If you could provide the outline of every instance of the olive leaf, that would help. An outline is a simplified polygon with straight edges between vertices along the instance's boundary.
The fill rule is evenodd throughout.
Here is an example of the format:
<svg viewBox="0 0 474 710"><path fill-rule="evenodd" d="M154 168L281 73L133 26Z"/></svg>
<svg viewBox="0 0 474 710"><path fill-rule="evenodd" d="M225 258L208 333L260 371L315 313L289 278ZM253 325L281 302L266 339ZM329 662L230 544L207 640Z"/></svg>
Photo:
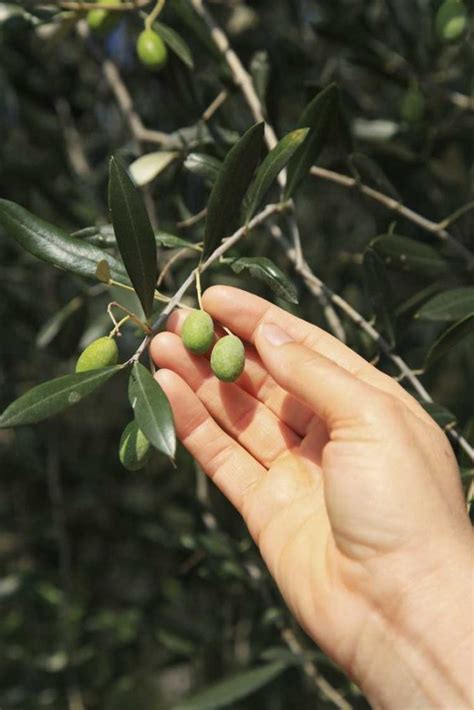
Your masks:
<svg viewBox="0 0 474 710"><path fill-rule="evenodd" d="M196 244L188 241L180 237L161 231L157 231L155 234L155 239L157 244L166 248L187 248L194 249L199 251L200 247Z"/></svg>
<svg viewBox="0 0 474 710"><path fill-rule="evenodd" d="M174 710L217 710L221 708L234 706L238 701L250 695L266 685L283 672L287 666L286 662L277 661L233 675L200 691L176 705Z"/></svg>
<svg viewBox="0 0 474 710"><path fill-rule="evenodd" d="M135 185L140 186L146 185L165 170L172 163L179 157L180 153L177 151L157 151L140 156L129 167L129 171Z"/></svg>
<svg viewBox="0 0 474 710"><path fill-rule="evenodd" d="M171 27L161 22L155 21L153 24L153 28L165 43L180 60L190 69L194 69L194 63L191 51L184 39Z"/></svg>
<svg viewBox="0 0 474 710"><path fill-rule="evenodd" d="M167 397L158 383L144 366L137 362L133 365L130 377L128 395L138 426L153 446L170 457L174 458L176 447L176 440L174 424L172 413Z"/></svg>
<svg viewBox="0 0 474 710"><path fill-rule="evenodd" d="M0 428L15 427L35 423L50 417L69 407L75 405L118 372L123 366L117 365L81 373L66 375L41 384L33 388L9 405L0 418Z"/></svg>
<svg viewBox="0 0 474 710"><path fill-rule="evenodd" d="M96 279L96 269L99 262L106 260L112 277L121 283L130 284L129 280L122 263L114 257L88 242L70 235L63 230L43 220L17 204L0 198L0 223L8 234L16 240L22 248L38 258L55 266L80 275Z"/></svg>
<svg viewBox="0 0 474 710"><path fill-rule="evenodd" d="M305 108L298 122L298 128L310 127L310 131L303 143L295 153L288 165L288 175L285 193L285 198L290 198L319 156L325 144L329 131L339 109L339 102L338 87L334 84L330 84L313 99Z"/></svg>
<svg viewBox="0 0 474 710"><path fill-rule="evenodd" d="M263 144L264 130L264 125L262 121L248 129L228 153L225 158L211 192L207 208L203 253L202 258L204 261L220 243L225 236L230 234L239 217L241 204L259 160Z"/></svg>
<svg viewBox="0 0 474 710"><path fill-rule="evenodd" d="M203 153L190 153L184 161L184 168L190 172L210 181L212 184L216 180L222 165L221 161L214 157Z"/></svg>
<svg viewBox="0 0 474 710"><path fill-rule="evenodd" d="M243 257L235 260L230 263L231 268L234 272L239 274L245 269L249 270L250 275L262 281L278 296L289 302L296 304L298 303L297 291L294 285L282 271L267 257Z"/></svg>
<svg viewBox="0 0 474 710"><path fill-rule="evenodd" d="M107 224L105 225L88 227L77 231L71 234L71 236L86 240L89 243L108 248L116 246L116 240L113 225ZM182 248L187 247L200 250L199 246L182 238L157 229L154 234L157 246L161 246L167 248Z"/></svg>
<svg viewBox="0 0 474 710"><path fill-rule="evenodd" d="M404 271L408 271L432 277L440 276L449 270L449 265L438 252L435 248L427 244L394 234L379 236L370 245L384 261L387 266L389 265Z"/></svg>
<svg viewBox="0 0 474 710"><path fill-rule="evenodd" d="M393 323L393 316L391 308L392 296L390 289L390 285L383 260L378 255L373 249L369 248L365 251L363 258L363 266L366 278L364 282L369 300L370 300L377 323L391 346L395 344L395 339Z"/></svg>
<svg viewBox="0 0 474 710"><path fill-rule="evenodd" d="M289 161L308 135L309 128L301 128L293 131L282 138L274 148L270 151L257 170L255 176L254 180L246 196L245 217L248 223L258 208L274 180Z"/></svg>
<svg viewBox="0 0 474 710"><path fill-rule="evenodd" d="M416 313L415 317L422 320L439 321L452 321L460 319L474 313L474 287L460 287L439 293L424 304L420 310Z"/></svg>
<svg viewBox="0 0 474 710"><path fill-rule="evenodd" d="M126 170L125 166L116 158L112 157L110 164L109 191L109 205L117 243L132 284L142 305L146 317L150 316L153 307L154 291L158 276L156 252L156 244L153 230L140 193L134 185Z"/></svg>
<svg viewBox="0 0 474 710"><path fill-rule="evenodd" d="M441 334L431 347L427 355L424 365L425 369L429 368L434 362L446 354L452 348L467 337L474 335L474 314L471 314L451 326Z"/></svg>

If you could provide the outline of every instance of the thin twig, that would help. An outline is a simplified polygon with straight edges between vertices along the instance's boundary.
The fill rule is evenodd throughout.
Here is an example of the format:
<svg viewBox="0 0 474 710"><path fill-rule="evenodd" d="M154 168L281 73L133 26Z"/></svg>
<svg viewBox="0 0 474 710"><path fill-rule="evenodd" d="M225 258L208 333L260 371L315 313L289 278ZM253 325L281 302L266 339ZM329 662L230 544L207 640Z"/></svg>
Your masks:
<svg viewBox="0 0 474 710"><path fill-rule="evenodd" d="M338 690L329 683L319 671L316 664L310 660L303 660L303 669L305 673L324 696L334 704L340 710L352 710L352 706L341 694ZM282 638L295 657L304 656L304 649L291 628L286 627L281 630Z"/></svg>
<svg viewBox="0 0 474 710"><path fill-rule="evenodd" d="M177 227L182 228L186 228L190 227L194 225L203 219L204 219L207 213L207 207L201 210L197 213L177 223Z"/></svg>
<svg viewBox="0 0 474 710"><path fill-rule="evenodd" d="M278 203L269 205L252 219L249 224L240 228L232 235L220 244L204 262L200 266L201 274L205 271L226 252L248 233L248 230L257 227L273 215L281 212L288 208L286 203ZM183 297L189 289L194 284L196 277L196 271L195 267L169 301L152 326L152 333L145 338L129 361L131 363L138 361L150 342L151 337L159 331L168 316L181 301Z"/></svg>
<svg viewBox="0 0 474 710"><path fill-rule="evenodd" d="M474 254L450 234L443 226L444 222L437 223L426 218L409 208L399 201L366 185L351 177L317 166L312 166L310 170L311 175L337 184L352 189L358 190L363 194L383 205L388 209L402 216L420 227L424 230L435 235L440 239L450 244L451 248L465 259L470 269L474 269Z"/></svg>
<svg viewBox="0 0 474 710"><path fill-rule="evenodd" d="M221 106L226 100L228 96L228 92L226 90L222 90L211 103L203 113L202 116L203 121L208 122L214 114Z"/></svg>

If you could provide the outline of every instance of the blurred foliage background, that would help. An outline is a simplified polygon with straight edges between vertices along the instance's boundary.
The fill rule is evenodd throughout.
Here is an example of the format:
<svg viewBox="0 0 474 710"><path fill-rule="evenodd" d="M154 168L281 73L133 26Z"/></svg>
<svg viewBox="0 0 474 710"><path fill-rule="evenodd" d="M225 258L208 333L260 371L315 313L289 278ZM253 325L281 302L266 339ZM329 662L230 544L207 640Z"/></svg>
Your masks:
<svg viewBox="0 0 474 710"><path fill-rule="evenodd" d="M182 707L289 708L334 707L308 663L354 708L368 707L357 688L295 627L239 518L181 449L175 467L157 453L143 472L129 473L121 467L116 453L121 430L131 417L123 378L86 403L39 427L0 431L0 705L3 710L43 708L147 710L178 707L184 697L233 674L258 668L262 676L238 678L228 686L229 698L214 705L198 700ZM162 147L138 135L117 93L124 87L142 127L169 135L164 147L179 151L179 157L144 188L148 209L159 228L195 241L202 239L202 221L189 228L176 225L205 207L210 184L182 163L192 150L222 158L240 133L254 121L207 29L186 0L168 0L162 17L189 45L195 66L190 67L171 52L167 67L155 75L136 60L135 41L144 24L139 11L125 12L117 27L106 36L89 36L79 15L46 2L0 3L0 195L71 231L108 222L106 190L109 155L119 152L128 162ZM322 87L336 81L341 93L347 130L333 132L319 165L359 179L437 223L473 200L474 59L472 2L450 3L463 19L461 31L446 28L438 0L264 0L253 2L206 2L245 66L250 69L268 117L280 136L294 127L305 104ZM432 247L444 267L432 270L422 259L408 269L399 258L388 259L382 303L389 308L395 349L415 371L422 368L428 349L454 318L426 320L414 316L431 297L452 289L473 287L473 269L447 242L352 188L308 176L295 201L305 256L313 271L369 320L373 315L362 263L364 252L374 238L390 232ZM89 341L111 330L105 308L111 297L106 287L54 269L23 252L4 232L0 233L1 409L35 383L72 371L77 354ZM472 440L474 369L472 334L443 355L421 378L434 400L454 413L459 431ZM327 328L320 306L294 273L284 251L262 227L234 253L270 256L296 283L300 302L292 311ZM219 267L207 273L204 282L236 283L272 299L263 285ZM448 226L454 239L473 250L474 211L467 210ZM342 317L349 344L370 359L378 349L354 324ZM189 258L171 268L165 287L172 293L190 271ZM122 354L132 352L139 334L126 327L119 344ZM202 113L223 90L226 99L206 123ZM379 366L392 373L390 360L380 357ZM469 460L460 456L467 486Z"/></svg>

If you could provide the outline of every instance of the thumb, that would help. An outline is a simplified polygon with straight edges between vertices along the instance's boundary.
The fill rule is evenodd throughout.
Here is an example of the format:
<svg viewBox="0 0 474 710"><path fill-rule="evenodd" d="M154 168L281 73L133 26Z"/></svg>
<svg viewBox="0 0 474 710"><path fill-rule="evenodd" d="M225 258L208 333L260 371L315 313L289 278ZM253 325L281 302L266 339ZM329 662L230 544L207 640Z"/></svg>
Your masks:
<svg viewBox="0 0 474 710"><path fill-rule="evenodd" d="M373 398L375 391L373 387L361 381L331 360L309 348L294 341L292 337L278 326L271 323L264 323L256 330L255 345L261 358L269 373L282 387L312 409L327 425L330 430L341 420L357 420L362 418L361 413L370 398Z"/></svg>

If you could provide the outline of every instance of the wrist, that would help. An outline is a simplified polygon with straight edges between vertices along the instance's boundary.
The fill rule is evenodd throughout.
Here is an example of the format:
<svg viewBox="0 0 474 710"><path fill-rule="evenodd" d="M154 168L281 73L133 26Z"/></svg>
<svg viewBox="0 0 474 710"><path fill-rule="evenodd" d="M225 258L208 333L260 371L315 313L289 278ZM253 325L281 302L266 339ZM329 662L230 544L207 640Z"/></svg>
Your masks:
<svg viewBox="0 0 474 710"><path fill-rule="evenodd" d="M459 710L472 708L474 704L474 682L472 668L474 638L473 617L474 568L471 545L448 558L436 573L412 585L407 591L400 594L400 599L390 607L372 609L360 635L351 672L375 708L446 708Z"/></svg>

